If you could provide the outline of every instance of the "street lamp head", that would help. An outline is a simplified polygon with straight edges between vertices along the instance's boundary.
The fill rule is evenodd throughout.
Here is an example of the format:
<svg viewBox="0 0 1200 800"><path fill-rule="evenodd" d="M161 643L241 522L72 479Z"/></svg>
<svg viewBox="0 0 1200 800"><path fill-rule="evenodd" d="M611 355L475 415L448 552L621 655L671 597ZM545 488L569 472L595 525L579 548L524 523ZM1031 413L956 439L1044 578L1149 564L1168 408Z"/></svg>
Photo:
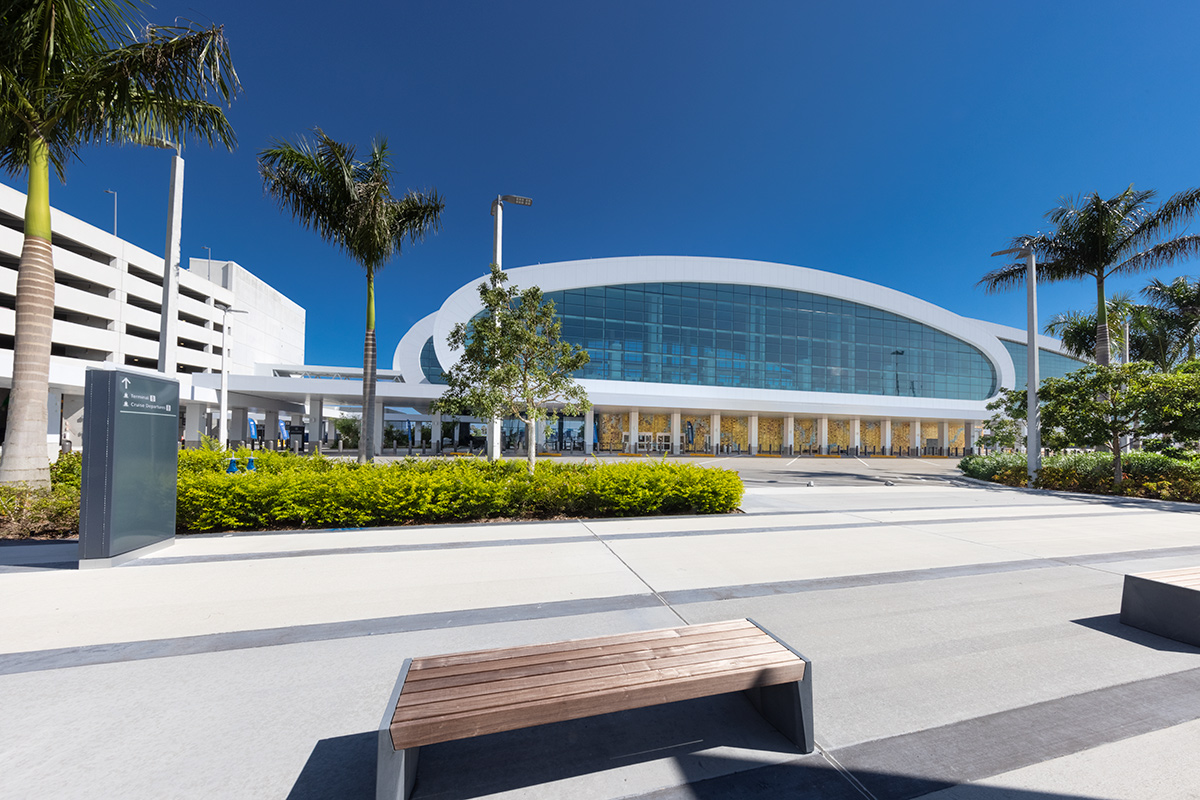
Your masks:
<svg viewBox="0 0 1200 800"><path fill-rule="evenodd" d="M504 195L500 197L500 201L522 206L532 206L532 198L512 195Z"/></svg>

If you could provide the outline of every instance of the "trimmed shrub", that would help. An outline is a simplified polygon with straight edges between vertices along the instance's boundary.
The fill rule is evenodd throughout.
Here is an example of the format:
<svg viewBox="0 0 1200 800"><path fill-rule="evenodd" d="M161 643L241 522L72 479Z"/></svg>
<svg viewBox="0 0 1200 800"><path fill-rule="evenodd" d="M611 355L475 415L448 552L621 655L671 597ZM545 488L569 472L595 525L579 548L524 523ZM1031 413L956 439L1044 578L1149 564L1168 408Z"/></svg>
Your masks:
<svg viewBox="0 0 1200 800"><path fill-rule="evenodd" d="M967 476L982 480L994 480L999 473L1020 469L1023 474L1026 468L1026 458L1023 454L1015 453L994 453L992 454L967 456L960 460L958 467Z"/></svg>
<svg viewBox="0 0 1200 800"><path fill-rule="evenodd" d="M376 466L271 454L252 472L227 473L228 457L218 461L189 456L187 470L180 464L177 524L180 533L244 529L363 527L508 518L544 519L565 516L617 516L731 512L740 502L744 487L733 471L679 463L565 464L542 462L531 476L523 463L511 461L486 462L478 459L412 459Z"/></svg>
<svg viewBox="0 0 1200 800"><path fill-rule="evenodd" d="M1035 485L1039 488L1085 493L1143 497L1194 502L1200 502L1200 462L1173 458L1161 453L1135 451L1122 455L1123 480L1118 485L1113 479L1113 457L1108 451L1059 453L1044 459ZM965 457L959 464L960 469L969 476L1013 486L1026 486L1026 462L1023 454L993 454L995 455Z"/></svg>

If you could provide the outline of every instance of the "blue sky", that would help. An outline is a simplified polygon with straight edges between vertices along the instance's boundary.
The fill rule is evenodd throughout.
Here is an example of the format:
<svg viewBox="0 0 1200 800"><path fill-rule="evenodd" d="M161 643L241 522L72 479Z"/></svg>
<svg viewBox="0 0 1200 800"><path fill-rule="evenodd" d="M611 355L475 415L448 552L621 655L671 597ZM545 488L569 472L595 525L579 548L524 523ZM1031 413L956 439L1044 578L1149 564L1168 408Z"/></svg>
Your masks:
<svg viewBox="0 0 1200 800"><path fill-rule="evenodd" d="M1095 191L1109 197L1131 184L1168 194L1200 184L1200 111L1196 96L1200 4L1188 2L839 2L458 2L264 3L223 0L161 1L146 17L162 24L177 18L224 24L245 90L228 112L240 138L236 152L188 147L182 255L236 260L308 309L307 362L340 365L361 364L365 295L362 269L286 216L262 192L254 155L273 138L295 138L315 126L364 150L375 134L388 137L400 188L437 188L447 203L440 234L408 248L379 275L377 290L380 366L386 367L402 333L455 289L485 274L491 255L490 200L501 192L531 196L535 204L505 214L505 266L619 255L704 255L768 260L827 270L887 285L967 315L1024 327L1024 291L987 295L975 285L1013 235L1047 229L1042 215L1063 196ZM89 147L51 194L52 204L107 230L112 218L111 188L119 192L119 233L154 253L164 249L169 159L162 150ZM1046 286L1039 297L1042 322L1058 311L1095 305L1094 283ZM1150 275L1114 282L1112 289L1140 289ZM1156 276L1200 273L1192 263ZM0 180L23 189L23 181L6 174Z"/></svg>

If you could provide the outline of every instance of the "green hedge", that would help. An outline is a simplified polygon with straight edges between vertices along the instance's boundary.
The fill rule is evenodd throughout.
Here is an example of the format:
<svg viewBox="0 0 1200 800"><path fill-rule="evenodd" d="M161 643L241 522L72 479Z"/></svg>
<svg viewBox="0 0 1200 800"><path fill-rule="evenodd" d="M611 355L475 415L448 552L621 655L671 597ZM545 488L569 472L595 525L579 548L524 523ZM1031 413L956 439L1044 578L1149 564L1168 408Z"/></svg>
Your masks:
<svg viewBox="0 0 1200 800"><path fill-rule="evenodd" d="M1122 456L1122 481L1118 485L1113 479L1113 459L1111 454L1103 452L1062 453L1044 458L1035 486L1044 489L1200 502L1200 460L1183 460L1152 452L1134 451ZM968 456L959 462L959 469L968 476L1012 486L1025 486L1027 482L1026 457L1022 454L1005 453L982 456Z"/></svg>
<svg viewBox="0 0 1200 800"><path fill-rule="evenodd" d="M531 477L524 462L471 459L411 459L386 465L368 465L268 451L237 451L239 472L227 473L230 455L219 451L189 450L180 452L178 470L177 530L182 533L233 530L358 527L495 519L530 519L724 513L735 511L744 493L740 478L733 471L665 461L606 464L541 462ZM0 487L0 537L70 537L78 533L81 460L78 453L60 457L51 468L51 490ZM245 471L250 456L254 457L256 471Z"/></svg>
<svg viewBox="0 0 1200 800"><path fill-rule="evenodd" d="M737 509L744 489L736 472L675 462L596 464L540 463L532 477L521 461L488 462L476 459L413 459L377 466L270 453L256 457L256 472L225 473L228 457L217 459L202 451L184 451L180 458L177 522L179 532L268 529L362 527L509 518L599 517L665 514L724 513Z"/></svg>

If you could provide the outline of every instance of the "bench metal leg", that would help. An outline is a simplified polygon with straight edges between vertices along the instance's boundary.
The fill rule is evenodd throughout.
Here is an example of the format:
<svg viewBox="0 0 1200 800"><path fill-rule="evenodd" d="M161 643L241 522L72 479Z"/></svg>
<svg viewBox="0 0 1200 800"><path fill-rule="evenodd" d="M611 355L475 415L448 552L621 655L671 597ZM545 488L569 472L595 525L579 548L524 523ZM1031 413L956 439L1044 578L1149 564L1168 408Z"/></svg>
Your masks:
<svg viewBox="0 0 1200 800"><path fill-rule="evenodd" d="M790 740L804 753L812 753L815 747L813 734L811 665L807 665L804 680L789 683L754 688L744 692L763 717Z"/></svg>
<svg viewBox="0 0 1200 800"><path fill-rule="evenodd" d="M407 800L411 793L416 777L419 746L395 751L390 729L391 722L411 664L411 659L406 659L403 663L399 675L377 731L377 761L376 800Z"/></svg>
<svg viewBox="0 0 1200 800"><path fill-rule="evenodd" d="M1195 589L1146 578L1127 573L1124 580L1120 617L1120 622L1161 636L1195 646L1200 647L1200 592Z"/></svg>
<svg viewBox="0 0 1200 800"><path fill-rule="evenodd" d="M397 751L393 749L390 734L385 736L381 734L378 749L376 792L376 800L408 800L411 794L416 776L419 748L417 747Z"/></svg>
<svg viewBox="0 0 1200 800"><path fill-rule="evenodd" d="M804 676L802 680L790 683L759 687L748 690L744 693L763 717L795 744L805 755L815 750L813 719L812 665L810 661L757 622L750 620L760 629L805 662Z"/></svg>

